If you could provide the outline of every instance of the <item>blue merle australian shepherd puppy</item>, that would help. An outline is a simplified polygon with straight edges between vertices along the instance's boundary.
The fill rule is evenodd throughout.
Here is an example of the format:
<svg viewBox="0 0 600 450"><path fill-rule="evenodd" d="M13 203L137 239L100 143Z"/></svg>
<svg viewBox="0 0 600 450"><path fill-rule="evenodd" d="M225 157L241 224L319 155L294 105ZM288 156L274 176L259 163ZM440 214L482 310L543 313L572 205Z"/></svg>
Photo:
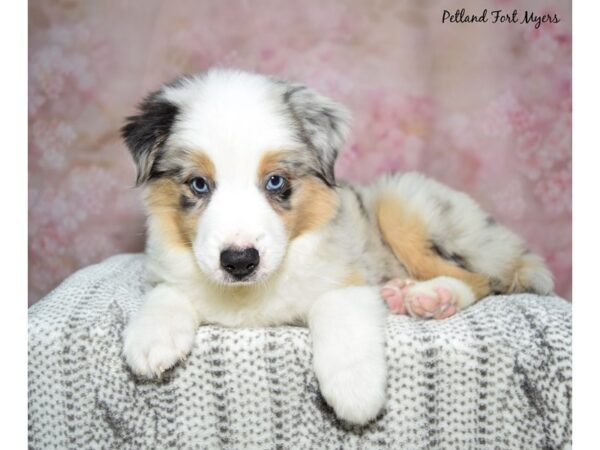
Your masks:
<svg viewBox="0 0 600 450"><path fill-rule="evenodd" d="M540 257L528 251L519 237L493 221L470 197L416 173L389 175L364 186L347 184L335 178L333 165L349 130L349 116L344 108L305 86L247 72L219 69L200 75L182 77L149 95L121 131L137 165L137 183L142 186L147 216L147 254L148 288L145 301L125 329L123 353L133 372L146 377L159 376L193 350L197 328L205 323L232 327L256 327L300 323L309 327L313 343L314 368L322 394L341 419L361 425L375 418L386 402L385 319L390 312L425 319L445 319L491 293L533 292L543 294L553 291L553 278Z"/></svg>

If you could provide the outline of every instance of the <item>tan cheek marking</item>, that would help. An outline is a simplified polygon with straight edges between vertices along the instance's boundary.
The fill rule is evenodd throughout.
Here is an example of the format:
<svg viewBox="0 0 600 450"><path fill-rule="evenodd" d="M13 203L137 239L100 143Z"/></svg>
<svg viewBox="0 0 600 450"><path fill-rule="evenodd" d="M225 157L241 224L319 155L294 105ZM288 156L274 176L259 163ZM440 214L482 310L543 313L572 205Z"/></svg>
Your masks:
<svg viewBox="0 0 600 450"><path fill-rule="evenodd" d="M304 233L320 228L332 220L335 216L337 212L339 204L339 199L336 193L333 189L329 188L319 181L311 178L307 178L297 183L295 187L296 191L293 195L292 200L292 209L281 213L291 240Z"/></svg>
<svg viewBox="0 0 600 450"><path fill-rule="evenodd" d="M392 249L397 258L405 265L411 277L420 280L426 280L440 276L450 276L461 280L471 287L477 299L484 297L490 293L489 278L482 274L473 273L456 266L435 254L430 248L427 230L421 219L415 214L411 214L398 198L391 196L383 196L379 201L376 208L379 227L384 239Z"/></svg>
<svg viewBox="0 0 600 450"><path fill-rule="evenodd" d="M180 197L180 190L179 186L175 181L168 179L161 179L154 182L147 187L145 198L147 211L158 228L162 238L170 245L189 249L195 237L196 229L199 218L198 214L183 212L179 203Z"/></svg>

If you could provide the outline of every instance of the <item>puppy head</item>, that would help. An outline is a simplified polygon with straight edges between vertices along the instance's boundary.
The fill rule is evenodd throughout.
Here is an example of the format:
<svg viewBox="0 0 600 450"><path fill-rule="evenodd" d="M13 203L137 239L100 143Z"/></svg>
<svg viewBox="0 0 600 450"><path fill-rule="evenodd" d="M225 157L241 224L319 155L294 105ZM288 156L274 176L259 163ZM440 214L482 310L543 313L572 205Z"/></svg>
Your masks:
<svg viewBox="0 0 600 450"><path fill-rule="evenodd" d="M327 223L336 215L338 205L335 190L334 163L348 131L348 115L344 109L306 87L254 74L228 70L213 70L204 75L183 77L151 94L140 104L139 114L128 118L121 132L137 166L137 183L145 186L146 206L152 229L163 244L192 251L202 272L218 284L249 284L266 280L280 267L290 241Z"/></svg>

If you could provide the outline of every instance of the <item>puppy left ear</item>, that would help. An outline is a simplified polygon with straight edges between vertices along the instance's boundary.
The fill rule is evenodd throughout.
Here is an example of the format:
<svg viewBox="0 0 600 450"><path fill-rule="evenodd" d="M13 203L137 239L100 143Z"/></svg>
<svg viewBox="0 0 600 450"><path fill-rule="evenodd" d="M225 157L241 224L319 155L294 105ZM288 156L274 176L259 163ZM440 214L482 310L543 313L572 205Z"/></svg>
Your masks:
<svg viewBox="0 0 600 450"><path fill-rule="evenodd" d="M331 186L335 185L334 165L339 151L345 142L350 130L350 114L347 109L303 85L291 83L284 83L286 87L283 98L297 124L301 139L305 142L315 158L318 173L327 184Z"/></svg>
<svg viewBox="0 0 600 450"><path fill-rule="evenodd" d="M179 110L175 104L162 97L163 90L159 90L148 95L139 106L139 114L126 118L126 123L121 129L121 135L129 149L137 168L137 177L136 184L139 186L150 179L159 175L156 166L161 154L164 150L164 144L168 137Z"/></svg>

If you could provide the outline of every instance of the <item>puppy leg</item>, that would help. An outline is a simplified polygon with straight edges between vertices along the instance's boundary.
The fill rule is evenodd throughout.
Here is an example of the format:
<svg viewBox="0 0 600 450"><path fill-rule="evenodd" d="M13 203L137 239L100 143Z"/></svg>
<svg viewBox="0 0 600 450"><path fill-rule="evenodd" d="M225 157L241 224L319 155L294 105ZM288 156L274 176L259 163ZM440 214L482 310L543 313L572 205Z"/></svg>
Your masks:
<svg viewBox="0 0 600 450"><path fill-rule="evenodd" d="M456 278L471 288L477 301L493 292L505 294L523 292L532 292L545 295L553 291L552 275L541 257L527 251L523 241L508 229L498 224L470 197L416 173L408 173L381 180L372 190L371 199L382 237L405 267L412 279L424 281L440 277ZM394 295L394 290L399 294L408 288L396 281L387 286L385 292L391 307L399 313L407 313L402 295Z"/></svg>
<svg viewBox="0 0 600 450"><path fill-rule="evenodd" d="M409 314L415 317L439 319L444 319L469 306L476 301L476 297L470 286L458 279L445 276L441 276L425 281L415 281L411 279L394 279L387 283L381 290L381 296L386 300L391 311L398 314Z"/></svg>
<svg viewBox="0 0 600 450"><path fill-rule="evenodd" d="M349 287L329 292L318 298L311 309L308 320L313 342L313 357L315 373L319 382L321 393L340 418L355 424L364 424L375 418L385 404L386 394L385 328L386 308L380 299L376 288L366 287Z"/></svg>
<svg viewBox="0 0 600 450"><path fill-rule="evenodd" d="M135 373L147 377L160 376L162 372L176 364L180 360L185 358L192 348L199 323L198 315L188 298L180 291L165 284L160 284L148 293L145 301L141 308L131 320L124 331L124 340L123 353L127 363Z"/></svg>

